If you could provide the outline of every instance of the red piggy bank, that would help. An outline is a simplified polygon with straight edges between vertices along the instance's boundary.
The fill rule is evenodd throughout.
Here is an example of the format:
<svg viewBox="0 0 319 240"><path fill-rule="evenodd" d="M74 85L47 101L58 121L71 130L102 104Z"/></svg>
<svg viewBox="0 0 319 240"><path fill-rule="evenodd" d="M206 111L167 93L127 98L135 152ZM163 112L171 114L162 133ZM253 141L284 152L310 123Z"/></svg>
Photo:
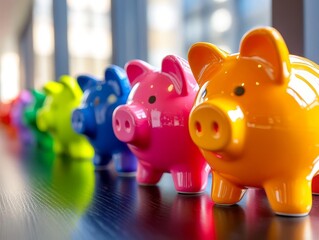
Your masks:
<svg viewBox="0 0 319 240"><path fill-rule="evenodd" d="M134 60L127 64L126 69L128 77L132 85L132 89L126 105L123 105L116 108L113 114L113 129L118 139L127 143L131 151L136 155L138 160L137 181L143 185L156 184L160 179L164 172L168 172L172 174L175 187L178 192L189 193L199 192L203 191L206 185L209 171L209 167L196 145L191 140L188 129L188 119L198 88L197 84L186 61L176 56L167 56L162 63L162 71L158 71L148 64L142 61Z"/></svg>

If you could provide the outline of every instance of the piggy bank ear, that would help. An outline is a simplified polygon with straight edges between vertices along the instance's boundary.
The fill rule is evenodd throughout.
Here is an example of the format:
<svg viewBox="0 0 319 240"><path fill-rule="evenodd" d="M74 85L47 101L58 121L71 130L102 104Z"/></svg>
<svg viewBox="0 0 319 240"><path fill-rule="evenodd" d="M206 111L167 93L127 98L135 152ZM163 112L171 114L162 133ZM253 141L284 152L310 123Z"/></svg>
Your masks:
<svg viewBox="0 0 319 240"><path fill-rule="evenodd" d="M200 42L191 46L191 47L188 53L188 61L194 76L196 80L199 84L200 85L204 84L208 79L203 78L203 75L208 66L210 70L210 74L217 70L221 65L229 54L214 45L209 43Z"/></svg>
<svg viewBox="0 0 319 240"><path fill-rule="evenodd" d="M77 81L79 86L84 93L85 90L97 85L98 80L92 76L88 75L81 75L77 77Z"/></svg>
<svg viewBox="0 0 319 240"><path fill-rule="evenodd" d="M145 62L140 60L133 60L129 62L128 62L125 67L127 74L128 77L131 84L132 85L134 85L135 81L139 76L148 72L156 70L152 67L152 66Z"/></svg>
<svg viewBox="0 0 319 240"><path fill-rule="evenodd" d="M257 59L261 59L268 63L271 71L267 71L272 74L274 82L281 83L289 76L291 70L291 66L289 58L289 52L287 47L282 37L278 31L270 27L265 28L261 28L255 29L247 33L243 38L241 42L240 51L240 56L256 58Z"/></svg>
<svg viewBox="0 0 319 240"><path fill-rule="evenodd" d="M19 97L21 102L25 104L31 103L33 101L33 97L30 91L28 90L22 90L20 93Z"/></svg>
<svg viewBox="0 0 319 240"><path fill-rule="evenodd" d="M61 92L63 88L62 84L60 82L50 81L46 83L43 87L43 91L44 91L46 95L53 95L57 94Z"/></svg>
<svg viewBox="0 0 319 240"><path fill-rule="evenodd" d="M174 87L177 93L181 95L187 95L188 91L189 82L193 80L193 88L196 84L196 82L192 74L191 70L187 61L179 57L171 55L169 55L164 58L162 62L162 72L168 73L172 76L171 80L172 80Z"/></svg>
<svg viewBox="0 0 319 240"><path fill-rule="evenodd" d="M42 104L44 101L46 97L44 93L34 89L31 90L31 91L34 99L36 103L39 103L39 105L43 105Z"/></svg>
<svg viewBox="0 0 319 240"><path fill-rule="evenodd" d="M130 84L127 78L127 76L124 70L124 69L121 68L115 65L110 65L105 71L105 80L114 90L116 95L119 96L128 95L129 92L131 88Z"/></svg>
<svg viewBox="0 0 319 240"><path fill-rule="evenodd" d="M73 97L77 98L82 96L83 92L77 82L73 77L66 75L64 75L60 77L60 82L65 88L66 89L70 92Z"/></svg>

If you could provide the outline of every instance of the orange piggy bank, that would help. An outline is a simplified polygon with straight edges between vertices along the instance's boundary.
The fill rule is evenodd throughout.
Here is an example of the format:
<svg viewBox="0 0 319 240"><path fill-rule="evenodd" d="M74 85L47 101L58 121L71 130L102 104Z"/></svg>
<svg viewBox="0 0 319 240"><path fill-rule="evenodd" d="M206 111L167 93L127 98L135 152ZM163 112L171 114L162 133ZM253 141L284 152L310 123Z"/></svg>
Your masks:
<svg viewBox="0 0 319 240"><path fill-rule="evenodd" d="M282 36L274 28L267 27L251 30L242 38L239 54L229 54L208 43L196 43L190 48L188 58L193 74L201 87L190 115L189 128L192 139L199 147L213 170L212 199L217 204L234 204L240 201L248 187L264 188L271 207L277 215L302 216L309 214L312 204L311 182L314 176L318 174L319 166L319 69L318 65L304 58L290 55Z"/></svg>

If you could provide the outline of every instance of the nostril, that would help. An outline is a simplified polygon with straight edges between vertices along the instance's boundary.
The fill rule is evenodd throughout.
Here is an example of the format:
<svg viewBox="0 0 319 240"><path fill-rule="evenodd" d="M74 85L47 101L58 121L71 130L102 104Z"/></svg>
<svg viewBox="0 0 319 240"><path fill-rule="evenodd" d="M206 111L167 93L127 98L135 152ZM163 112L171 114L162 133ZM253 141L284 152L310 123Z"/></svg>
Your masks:
<svg viewBox="0 0 319 240"><path fill-rule="evenodd" d="M115 122L115 124L117 131L120 131L120 123L118 119L116 119Z"/></svg>
<svg viewBox="0 0 319 240"><path fill-rule="evenodd" d="M79 125L82 121L81 117L78 115L76 119L76 120Z"/></svg>
<svg viewBox="0 0 319 240"><path fill-rule="evenodd" d="M131 126L130 122L126 120L124 124L125 128L126 131L129 132L130 132L131 128Z"/></svg>
<svg viewBox="0 0 319 240"><path fill-rule="evenodd" d="M214 138L219 138L220 136L220 131L218 122L214 121L212 124L212 129Z"/></svg>
<svg viewBox="0 0 319 240"><path fill-rule="evenodd" d="M218 123L214 121L213 124L213 131L216 133L218 133L219 129L219 127Z"/></svg>
<svg viewBox="0 0 319 240"><path fill-rule="evenodd" d="M200 122L196 121L195 126L197 135L198 133L199 135L202 131L202 128Z"/></svg>

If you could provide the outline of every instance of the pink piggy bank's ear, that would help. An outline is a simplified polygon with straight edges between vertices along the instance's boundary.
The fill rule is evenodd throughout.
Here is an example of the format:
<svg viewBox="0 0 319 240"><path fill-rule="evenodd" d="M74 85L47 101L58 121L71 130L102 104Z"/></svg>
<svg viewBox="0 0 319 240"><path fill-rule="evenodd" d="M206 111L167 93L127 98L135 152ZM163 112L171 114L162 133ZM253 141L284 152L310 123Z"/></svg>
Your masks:
<svg viewBox="0 0 319 240"><path fill-rule="evenodd" d="M270 27L266 27L262 28L255 29L247 33L243 38L241 42L240 51L240 56L245 57L250 57L263 60L269 64L272 71L268 71L273 74L272 75L274 82L281 83L289 76L291 70L291 66L289 58L289 52L287 47L282 37L278 31Z"/></svg>
<svg viewBox="0 0 319 240"><path fill-rule="evenodd" d="M129 62L128 62L125 67L127 74L129 80L132 86L134 85L135 81L139 76L151 71L154 71L154 69L152 66L145 62L141 60L133 60Z"/></svg>
<svg viewBox="0 0 319 240"><path fill-rule="evenodd" d="M195 44L194 44L190 49L188 53L188 61L194 76L196 80L199 84L200 85L204 84L209 79L202 76L204 75L206 69L209 68L210 70L210 74L211 74L218 69L224 61L228 55L229 54L214 45L209 43L200 42Z"/></svg>
<svg viewBox="0 0 319 240"><path fill-rule="evenodd" d="M162 64L162 72L167 73L172 76L171 80L172 80L174 87L176 91L179 95L187 95L188 91L188 88L189 84L193 84L193 88L195 87L196 83L196 82L192 74L191 70L187 61L179 57L171 55L168 55L163 59Z"/></svg>

